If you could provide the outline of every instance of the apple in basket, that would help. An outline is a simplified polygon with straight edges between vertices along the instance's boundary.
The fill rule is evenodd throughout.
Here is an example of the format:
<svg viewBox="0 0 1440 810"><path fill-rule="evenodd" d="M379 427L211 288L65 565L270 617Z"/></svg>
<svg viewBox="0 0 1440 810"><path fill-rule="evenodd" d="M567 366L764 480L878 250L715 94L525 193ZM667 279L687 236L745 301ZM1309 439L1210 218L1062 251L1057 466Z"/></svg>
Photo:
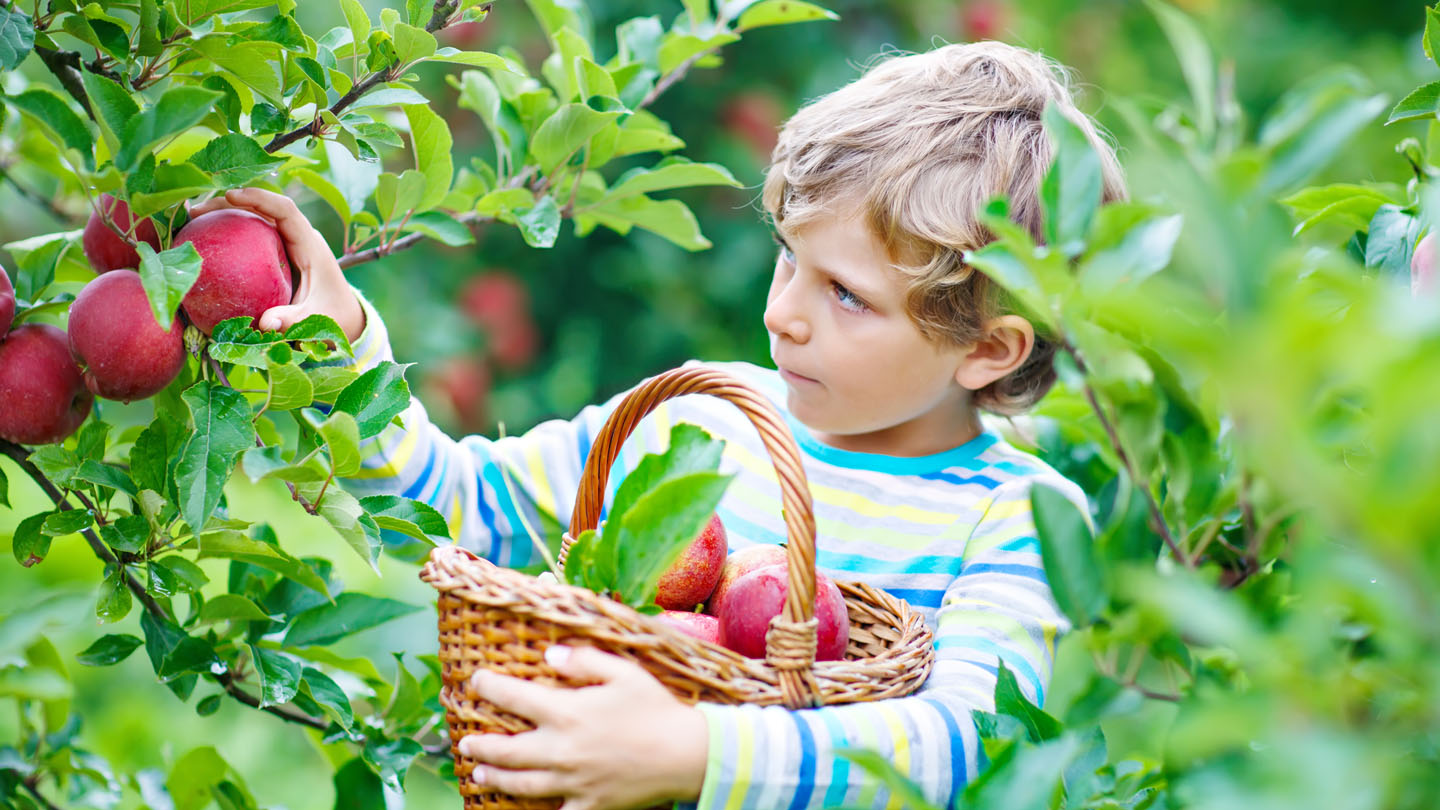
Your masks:
<svg viewBox="0 0 1440 810"><path fill-rule="evenodd" d="M751 658L764 658L766 635L772 618L781 613L788 589L788 568L783 565L769 565L751 571L739 577L729 588L719 612L720 643L727 648ZM847 607L838 586L826 576L817 572L815 615L818 620L816 661L843 659L849 638L849 620Z"/></svg>
<svg viewBox="0 0 1440 810"><path fill-rule="evenodd" d="M784 566L787 562L786 549L781 545L762 544L753 546L731 553L725 561L719 580L706 602L705 612L711 615L719 616L724 601L732 585L743 575L759 568L774 565Z"/></svg>
<svg viewBox="0 0 1440 810"><path fill-rule="evenodd" d="M700 613L672 610L664 610L657 618L681 632L703 641L719 644L719 621L716 617Z"/></svg>
<svg viewBox="0 0 1440 810"><path fill-rule="evenodd" d="M726 532L718 515L712 514L707 524L676 561L659 578L655 603L666 610L689 611L709 597L721 575L728 549Z"/></svg>

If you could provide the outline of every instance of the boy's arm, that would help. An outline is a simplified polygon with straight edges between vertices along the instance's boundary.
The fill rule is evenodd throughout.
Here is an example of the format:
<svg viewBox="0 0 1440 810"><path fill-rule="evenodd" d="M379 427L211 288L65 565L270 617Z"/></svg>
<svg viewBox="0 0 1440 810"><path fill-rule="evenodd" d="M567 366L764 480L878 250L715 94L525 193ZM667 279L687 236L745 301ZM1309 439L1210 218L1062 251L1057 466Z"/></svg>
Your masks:
<svg viewBox="0 0 1440 810"><path fill-rule="evenodd" d="M787 810L841 806L885 808L894 796L875 778L835 752L843 747L875 750L919 786L929 801L945 808L978 772L982 759L971 710L992 711L998 659L1005 662L1030 700L1040 703L1052 669L1056 641L1070 626L1057 607L1044 575L1029 499L1029 479L1000 487L967 543L962 570L948 589L937 615L936 664L922 690L905 698L796 711L775 707L701 705L709 726L708 766L698 808L720 810L736 807ZM1066 491L1083 502L1084 495L1071 485Z"/></svg>

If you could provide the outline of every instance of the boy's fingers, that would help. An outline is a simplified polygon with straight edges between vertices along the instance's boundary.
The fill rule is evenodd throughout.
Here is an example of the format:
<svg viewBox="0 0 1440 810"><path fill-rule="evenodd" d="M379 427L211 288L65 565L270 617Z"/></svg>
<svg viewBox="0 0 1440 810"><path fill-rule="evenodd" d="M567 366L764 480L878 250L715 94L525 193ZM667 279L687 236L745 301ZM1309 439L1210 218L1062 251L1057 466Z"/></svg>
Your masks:
<svg viewBox="0 0 1440 810"><path fill-rule="evenodd" d="M263 331L283 331L310 314L305 306L292 304L273 307L262 313L257 323L259 329Z"/></svg>
<svg viewBox="0 0 1440 810"><path fill-rule="evenodd" d="M549 797L559 795L562 789L558 775L554 771L534 770L509 770L488 766L476 766L470 778L477 783L504 793L526 797Z"/></svg>
<svg viewBox="0 0 1440 810"><path fill-rule="evenodd" d="M545 660L563 675L578 680L599 683L605 683L632 678L637 674L648 675L641 667L627 660L589 647L567 647L556 645L546 650Z"/></svg>
<svg viewBox="0 0 1440 810"><path fill-rule="evenodd" d="M505 710L541 725L553 718L556 698L563 690L539 685L531 682L482 669L477 671L470 679L471 688L480 698L490 701Z"/></svg>
<svg viewBox="0 0 1440 810"><path fill-rule="evenodd" d="M459 744L460 752L483 763L509 769L549 769L562 764L557 762L553 742L547 742L543 734L532 731L514 735L500 733L467 735Z"/></svg>

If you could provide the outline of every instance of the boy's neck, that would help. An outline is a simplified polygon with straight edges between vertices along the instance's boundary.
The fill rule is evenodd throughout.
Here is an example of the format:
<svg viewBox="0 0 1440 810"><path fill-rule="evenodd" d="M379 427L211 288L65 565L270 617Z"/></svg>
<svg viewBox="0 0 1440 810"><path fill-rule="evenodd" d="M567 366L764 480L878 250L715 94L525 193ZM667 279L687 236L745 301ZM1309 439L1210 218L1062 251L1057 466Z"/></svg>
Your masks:
<svg viewBox="0 0 1440 810"><path fill-rule="evenodd" d="M982 428L978 413L972 409L965 409L954 420L940 420L931 415L877 431L859 434L835 434L812 431L814 438L824 444L843 451L910 458L928 456L946 452L967 443L980 435Z"/></svg>

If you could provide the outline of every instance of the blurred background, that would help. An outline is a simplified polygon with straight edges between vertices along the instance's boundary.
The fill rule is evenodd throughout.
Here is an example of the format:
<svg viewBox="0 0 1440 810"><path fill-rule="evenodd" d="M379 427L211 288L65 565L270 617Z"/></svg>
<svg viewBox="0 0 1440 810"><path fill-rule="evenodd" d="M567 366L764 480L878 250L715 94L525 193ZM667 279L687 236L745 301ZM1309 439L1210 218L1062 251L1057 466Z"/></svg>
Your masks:
<svg viewBox="0 0 1440 810"><path fill-rule="evenodd" d="M547 418L564 417L690 358L768 362L766 337L760 318L773 259L771 238L759 215L759 184L776 129L797 106L853 79L867 60L886 49L921 50L946 42L993 38L1040 50L1072 67L1084 92L1081 105L1115 133L1123 132L1113 101L1181 98L1186 90L1180 68L1155 19L1140 0L833 0L840 21L755 30L724 52L723 67L694 72L653 107L686 143L685 156L727 165L745 186L682 193L715 247L693 255L638 229L624 239L603 228L582 242L566 223L553 250L529 249L511 227L491 227L472 246L458 249L431 244L350 270L350 277L385 317L399 362L416 362L409 379L439 425L453 433L516 434ZM1230 96L1249 127L1292 85L1339 65L1351 65L1393 100L1435 76L1419 45L1425 5L1419 0L1177 0L1176 4L1199 21L1234 78ZM194 745L216 745L239 771L262 804L295 808L330 807L330 768L304 735L269 717L226 703L215 717L201 718L158 685L142 690L116 690L111 678L132 684L154 679L141 655L114 669L75 671L78 709L125 733L86 742L121 768L164 767ZM103 632L133 632L134 615L117 628L97 629L92 610L98 564L74 535L59 542L45 564L29 572L0 557L0 615L53 624L53 641L69 657ZM279 489L237 484L229 494L238 513L267 515L298 556L319 551L342 562L341 576L354 586L424 605L432 598L411 567L386 558L382 580L315 526ZM1369 127L1314 184L1335 180L1405 182L1409 169L1392 147L1406 133L1424 138L1423 123ZM445 33L450 45L491 50L512 45L536 68L547 50L541 31L522 2L498 2L488 22ZM398 650L417 672L414 656L434 652L433 614L424 612L347 640L341 654L369 655L388 677ZM473 113L458 109L443 66L425 65L428 94L453 129L457 157L486 154L490 140ZM0 243L71 227L0 184ZM606 32L630 16L656 14L667 20L682 12L680 0L590 0L601 62L609 56ZM453 806L453 790L417 767L411 777L410 806ZM323 31L342 20L331 3L301 3L297 12L305 29ZM24 515L40 493L11 474L11 500ZM69 582L85 589L38 607L34 599ZM321 206L305 206L323 232L337 233ZM12 531L17 512L0 510L0 539ZM1131 177L1134 196L1147 195L1146 176ZM13 731L0 717L0 744ZM365 1L373 14L386 3Z"/></svg>

